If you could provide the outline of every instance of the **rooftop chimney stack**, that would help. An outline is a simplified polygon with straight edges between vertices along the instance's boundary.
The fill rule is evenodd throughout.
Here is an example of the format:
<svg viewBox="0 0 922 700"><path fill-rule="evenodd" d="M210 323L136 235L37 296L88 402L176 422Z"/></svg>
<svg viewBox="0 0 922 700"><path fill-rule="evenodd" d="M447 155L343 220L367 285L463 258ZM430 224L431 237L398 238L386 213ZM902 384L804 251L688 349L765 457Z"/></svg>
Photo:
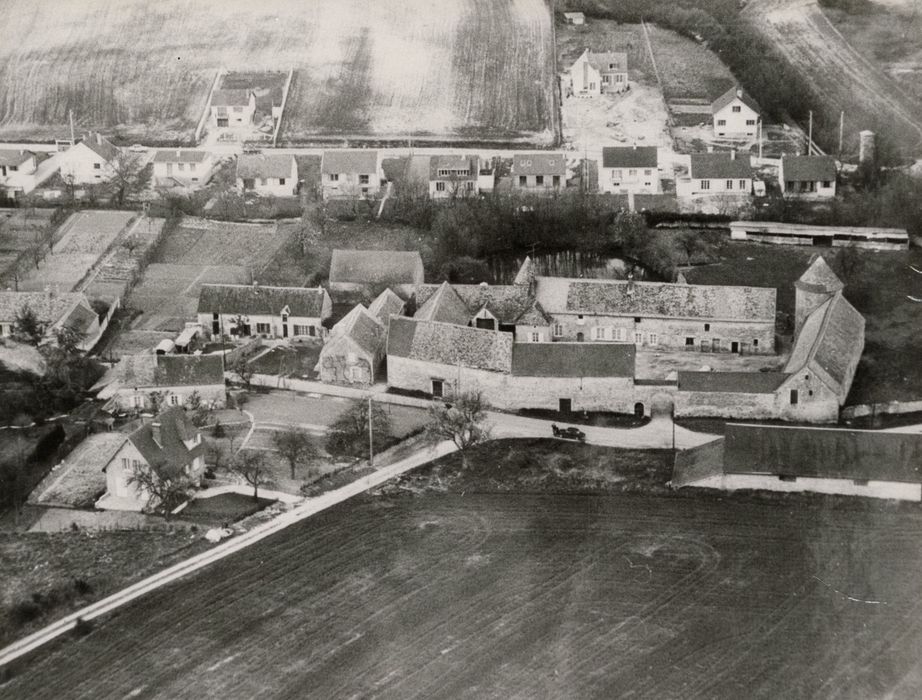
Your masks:
<svg viewBox="0 0 922 700"><path fill-rule="evenodd" d="M742 91L741 87L737 87L736 92L737 97L741 99L743 96L743 89Z"/></svg>
<svg viewBox="0 0 922 700"><path fill-rule="evenodd" d="M151 432L152 438L159 447L162 447L161 425L160 421L154 421L151 425Z"/></svg>
<svg viewBox="0 0 922 700"><path fill-rule="evenodd" d="M95 136L97 145L101 145L102 141L101 133L97 132L96 132Z"/></svg>
<svg viewBox="0 0 922 700"><path fill-rule="evenodd" d="M730 160L735 160L736 158L736 152L735 148L730 150Z"/></svg>

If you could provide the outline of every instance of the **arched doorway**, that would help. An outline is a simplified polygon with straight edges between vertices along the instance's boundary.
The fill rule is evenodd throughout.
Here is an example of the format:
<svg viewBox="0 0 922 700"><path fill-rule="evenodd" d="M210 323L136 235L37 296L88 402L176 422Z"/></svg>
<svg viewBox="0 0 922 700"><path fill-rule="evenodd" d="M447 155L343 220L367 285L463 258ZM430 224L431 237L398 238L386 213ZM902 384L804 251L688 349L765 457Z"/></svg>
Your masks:
<svg viewBox="0 0 922 700"><path fill-rule="evenodd" d="M577 342L583 342L584 340L584 335L582 332L578 332L576 338Z"/></svg>
<svg viewBox="0 0 922 700"><path fill-rule="evenodd" d="M634 415L637 417L643 417L645 413L644 406L643 402L637 402L634 406Z"/></svg>

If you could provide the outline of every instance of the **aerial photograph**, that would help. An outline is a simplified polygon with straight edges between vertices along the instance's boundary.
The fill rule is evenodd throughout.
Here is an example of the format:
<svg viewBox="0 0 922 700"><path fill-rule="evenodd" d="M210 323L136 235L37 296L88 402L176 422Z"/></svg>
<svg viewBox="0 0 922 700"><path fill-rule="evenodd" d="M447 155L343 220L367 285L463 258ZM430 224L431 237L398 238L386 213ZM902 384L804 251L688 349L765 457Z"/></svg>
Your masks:
<svg viewBox="0 0 922 700"><path fill-rule="evenodd" d="M0 0L0 700L462 699L467 700L917 700L922 697L922 0L120 0Z"/></svg>

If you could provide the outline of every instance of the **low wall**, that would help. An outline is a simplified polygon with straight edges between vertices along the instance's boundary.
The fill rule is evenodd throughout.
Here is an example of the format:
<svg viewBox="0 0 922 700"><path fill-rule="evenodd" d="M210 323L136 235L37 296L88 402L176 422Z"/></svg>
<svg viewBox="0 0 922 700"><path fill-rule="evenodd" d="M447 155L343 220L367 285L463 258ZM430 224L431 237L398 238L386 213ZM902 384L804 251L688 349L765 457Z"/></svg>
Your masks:
<svg viewBox="0 0 922 700"><path fill-rule="evenodd" d="M694 485L704 479L721 477L723 473L724 438L720 438L709 443L686 450L678 451L675 456L673 474L670 484L676 488L690 485Z"/></svg>
<svg viewBox="0 0 922 700"><path fill-rule="evenodd" d="M903 402L893 401L895 402L879 403L866 405L848 406L842 409L841 414L842 418L847 420L862 417L884 414L900 414L922 412L922 401L913 401Z"/></svg>
<svg viewBox="0 0 922 700"><path fill-rule="evenodd" d="M799 477L791 481L782 481L778 476L749 474L727 474L720 478L713 478L700 485L730 490L766 490L780 492L808 492L835 495L843 495L914 501L922 501L922 485L918 484L870 480L863 485L852 480L808 477Z"/></svg>

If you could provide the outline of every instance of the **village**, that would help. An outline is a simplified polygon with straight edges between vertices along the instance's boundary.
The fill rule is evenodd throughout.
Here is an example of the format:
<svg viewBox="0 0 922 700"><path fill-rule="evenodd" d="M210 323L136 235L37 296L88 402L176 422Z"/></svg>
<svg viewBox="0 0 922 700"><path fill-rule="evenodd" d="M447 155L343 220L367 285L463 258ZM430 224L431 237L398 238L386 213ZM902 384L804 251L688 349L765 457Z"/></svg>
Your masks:
<svg viewBox="0 0 922 700"><path fill-rule="evenodd" d="M54 140L0 143L0 529L14 534L148 532L183 542L158 544L157 563L94 589L75 573L62 591L29 597L25 587L0 600L12 617L0 626L1 688L3 668L61 635L86 629L109 611L355 496L452 490L497 455L530 455L556 485L560 459L574 462L565 487L705 504L755 502L766 508L912 509L922 502L922 374L917 343L922 311L922 231L918 226L919 161L884 166L875 125L841 122L837 149L820 148L813 125L775 119L705 44L647 23L619 23L586 10L554 12L557 127L546 141L330 136L284 140L296 70L217 70L190 142L137 144L69 113L68 129ZM578 477L605 449L657 467ZM705 82L675 88L677 46L714 73ZM536 482L513 476L504 490L532 493Z"/></svg>

